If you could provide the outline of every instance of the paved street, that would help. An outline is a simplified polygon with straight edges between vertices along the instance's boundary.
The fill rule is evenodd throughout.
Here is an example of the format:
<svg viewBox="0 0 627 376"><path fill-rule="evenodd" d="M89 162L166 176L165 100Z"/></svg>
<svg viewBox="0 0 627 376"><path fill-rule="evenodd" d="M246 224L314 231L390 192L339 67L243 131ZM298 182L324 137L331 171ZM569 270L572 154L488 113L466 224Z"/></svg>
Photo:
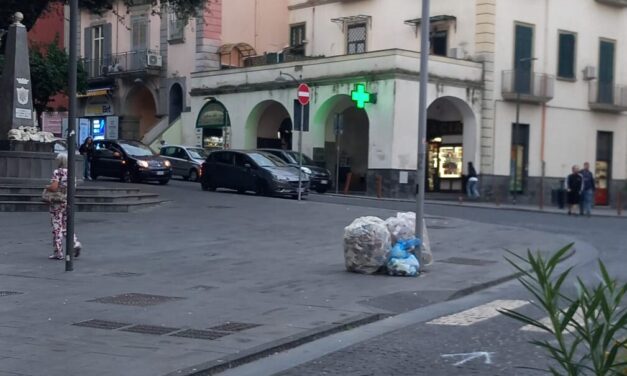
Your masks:
<svg viewBox="0 0 627 376"><path fill-rule="evenodd" d="M378 313L398 316L318 340L323 341L344 335L356 336L326 358L320 350L284 363L276 362L270 373L358 375L416 374L415 369L424 369L424 374L450 374L451 359L440 358L438 354L483 351L496 353L492 360L496 368L477 366L476 374L497 374L538 357L524 342L530 336L502 317L491 317L464 327L432 325L425 322L501 299L525 302L527 298L513 282L454 300L512 275L512 270L504 261L504 248L520 251L527 249L553 250L581 235L577 225L594 234L583 239L601 248L604 256L616 262L608 234L626 224L623 219L581 219L550 215L428 205L430 232L436 263L420 278L399 278L357 275L344 272L341 242L342 229L356 217L366 215L391 216L398 210L412 210L411 205L315 196L304 202L222 192L202 192L197 184L174 181L169 186L139 185L143 190L160 193L169 202L163 206L129 214L79 213L77 229L86 250L72 273L63 273L63 263L46 260L50 246L48 218L45 213L0 213L3 263L0 267L1 302L0 375L40 375L43 368L47 375L148 375L187 374L252 351L328 329L340 322L350 323ZM572 261L593 259L597 250L581 242ZM120 183L97 181L97 185L116 185ZM466 363L475 368L480 359ZM245 372L247 365L232 371Z"/></svg>

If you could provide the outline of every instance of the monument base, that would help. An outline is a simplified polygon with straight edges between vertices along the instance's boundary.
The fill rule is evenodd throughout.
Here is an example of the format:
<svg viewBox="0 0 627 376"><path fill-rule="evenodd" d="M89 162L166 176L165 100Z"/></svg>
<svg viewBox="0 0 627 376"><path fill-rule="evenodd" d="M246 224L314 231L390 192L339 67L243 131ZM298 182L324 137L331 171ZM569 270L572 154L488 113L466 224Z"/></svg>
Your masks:
<svg viewBox="0 0 627 376"><path fill-rule="evenodd" d="M43 185L49 183L51 177L54 170L57 166L56 158L57 154L52 151L54 147L52 143L42 143L30 141L0 141L0 184L7 185ZM83 165L83 156L76 155L75 164L78 178L82 177Z"/></svg>

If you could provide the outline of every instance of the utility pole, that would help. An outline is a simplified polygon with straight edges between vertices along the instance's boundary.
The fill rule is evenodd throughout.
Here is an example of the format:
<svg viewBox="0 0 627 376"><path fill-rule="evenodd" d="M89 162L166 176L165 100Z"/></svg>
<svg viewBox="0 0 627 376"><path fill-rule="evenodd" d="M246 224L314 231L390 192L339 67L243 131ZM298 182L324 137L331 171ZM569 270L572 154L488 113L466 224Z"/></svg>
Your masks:
<svg viewBox="0 0 627 376"><path fill-rule="evenodd" d="M419 90L419 113L417 158L416 191L416 212L415 233L418 238L423 240L424 216L425 171L426 144L427 112L427 92L429 75L428 70L428 62L430 50L429 42L430 30L430 0L422 0L421 27L420 75Z"/></svg>
<svg viewBox="0 0 627 376"><path fill-rule="evenodd" d="M74 217L75 209L74 207L76 183L75 155L76 145L76 114L77 82L77 42L78 0L70 0L69 41L69 76L68 78L69 96L68 133L67 138L68 161L67 194L66 252L65 265L65 271L72 271L73 267L75 222Z"/></svg>

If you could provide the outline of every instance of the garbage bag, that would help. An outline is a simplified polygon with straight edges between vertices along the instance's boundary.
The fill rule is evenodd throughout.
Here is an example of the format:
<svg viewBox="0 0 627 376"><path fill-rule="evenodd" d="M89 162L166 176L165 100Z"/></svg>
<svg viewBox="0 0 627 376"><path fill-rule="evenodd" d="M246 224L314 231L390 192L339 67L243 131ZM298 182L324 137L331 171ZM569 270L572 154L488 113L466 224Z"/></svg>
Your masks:
<svg viewBox="0 0 627 376"><path fill-rule="evenodd" d="M390 258L399 258L403 259L409 257L410 251L418 247L420 247L421 243L420 239L413 237L415 238L404 240L400 240L394 244L390 253Z"/></svg>
<svg viewBox="0 0 627 376"><path fill-rule="evenodd" d="M393 244L400 240L409 239L413 238L415 233L415 220L412 222L404 218L394 217L389 217L385 222L388 229L391 235L391 239Z"/></svg>
<svg viewBox="0 0 627 376"><path fill-rule="evenodd" d="M389 275L394 276L417 276L419 269L420 265L418 260L413 254L409 254L407 258L390 258L387 264L387 270Z"/></svg>
<svg viewBox="0 0 627 376"><path fill-rule="evenodd" d="M420 258L420 262L424 265L431 265L433 262L433 255L431 251L430 242L426 225L423 220L423 235L421 241L420 252L415 252ZM397 212L397 218L403 220L410 229L411 227L411 237L415 237L415 230L416 214L413 212Z"/></svg>
<svg viewBox="0 0 627 376"><path fill-rule="evenodd" d="M345 265L347 270L353 272L367 274L374 274L387 264L391 247L391 243L390 234L385 223L382 219L375 217L362 217L354 220L350 225L345 228L343 240L344 248Z"/></svg>

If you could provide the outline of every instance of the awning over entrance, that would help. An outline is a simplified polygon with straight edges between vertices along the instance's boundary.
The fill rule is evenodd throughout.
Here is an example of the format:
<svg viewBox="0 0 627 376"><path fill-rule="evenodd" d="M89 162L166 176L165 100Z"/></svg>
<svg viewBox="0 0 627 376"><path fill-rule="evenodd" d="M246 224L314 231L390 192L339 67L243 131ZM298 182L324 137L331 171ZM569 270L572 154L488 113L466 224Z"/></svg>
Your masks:
<svg viewBox="0 0 627 376"><path fill-rule="evenodd" d="M230 119L227 110L223 104L217 101L210 101L204 105L199 114L196 123L196 128L222 128L230 126Z"/></svg>
<svg viewBox="0 0 627 376"><path fill-rule="evenodd" d="M86 93L77 95L78 98L92 97L101 96L105 96L109 94L111 90L111 88L99 88L97 89L88 89Z"/></svg>

